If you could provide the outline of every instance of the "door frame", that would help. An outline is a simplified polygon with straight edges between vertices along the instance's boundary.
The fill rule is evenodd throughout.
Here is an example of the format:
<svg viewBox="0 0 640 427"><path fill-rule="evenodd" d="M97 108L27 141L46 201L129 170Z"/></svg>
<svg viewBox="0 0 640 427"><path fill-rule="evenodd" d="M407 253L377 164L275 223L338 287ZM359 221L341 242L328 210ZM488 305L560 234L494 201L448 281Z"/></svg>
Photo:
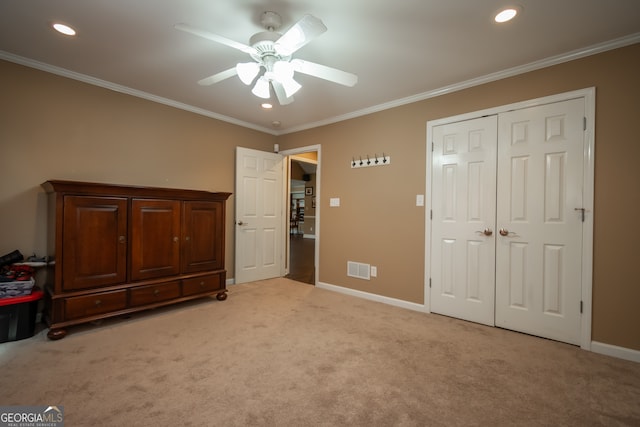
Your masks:
<svg viewBox="0 0 640 427"><path fill-rule="evenodd" d="M319 282L319 253L320 239L321 191L321 144L302 147L280 151L279 153L286 157L287 163L287 171L283 190L285 194L283 198L284 202L284 212L283 219L287 223L283 224L284 236L284 240L286 248L285 259L286 257L286 273L288 273L290 259L289 232L288 222L290 217L290 202L289 198L290 184L290 176L291 172L290 167L292 156L310 152L317 152L316 181L314 192L316 199L316 203L314 225L315 234L314 245L314 282L317 286Z"/></svg>
<svg viewBox="0 0 640 427"><path fill-rule="evenodd" d="M585 98L585 137L583 149L583 206L585 210L585 218L582 230L582 250L581 291L582 311L580 348L591 351L591 342L593 259L594 195L595 135L595 87L582 89L514 103L426 122L426 168L427 172L425 185L426 195L425 230L425 266L424 289L424 308L427 313L431 312L430 286L431 268L431 213L433 209L431 187L433 130L435 126L474 119L487 115L495 115L513 110L521 109L579 98Z"/></svg>

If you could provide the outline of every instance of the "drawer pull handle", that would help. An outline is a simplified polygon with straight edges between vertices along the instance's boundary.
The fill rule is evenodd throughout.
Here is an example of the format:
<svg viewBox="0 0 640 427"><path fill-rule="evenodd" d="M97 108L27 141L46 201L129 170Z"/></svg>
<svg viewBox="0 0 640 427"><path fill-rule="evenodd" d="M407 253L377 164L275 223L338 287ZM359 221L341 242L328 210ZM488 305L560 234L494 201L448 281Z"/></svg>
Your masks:
<svg viewBox="0 0 640 427"><path fill-rule="evenodd" d="M154 296L155 296L159 295L160 291L158 289L154 289L154 293L153 291Z"/></svg>
<svg viewBox="0 0 640 427"><path fill-rule="evenodd" d="M121 243L125 243L126 239L124 235L120 235L122 236L119 236L119 242Z"/></svg>
<svg viewBox="0 0 640 427"><path fill-rule="evenodd" d="M102 301L98 299L99 300L95 300L95 306L100 306L102 303Z"/></svg>
<svg viewBox="0 0 640 427"><path fill-rule="evenodd" d="M200 287L204 287L205 284L204 281L201 281L200 283Z"/></svg>

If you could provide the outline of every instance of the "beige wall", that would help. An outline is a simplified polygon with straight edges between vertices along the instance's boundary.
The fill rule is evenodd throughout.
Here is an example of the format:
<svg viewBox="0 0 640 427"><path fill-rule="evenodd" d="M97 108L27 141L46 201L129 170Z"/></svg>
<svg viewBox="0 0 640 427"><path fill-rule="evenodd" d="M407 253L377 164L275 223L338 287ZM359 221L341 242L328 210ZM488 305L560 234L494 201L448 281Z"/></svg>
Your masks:
<svg viewBox="0 0 640 427"><path fill-rule="evenodd" d="M640 44L631 46L548 68L332 125L279 137L278 142L283 150L316 144L322 144L322 189L320 229L320 281L418 303L424 301L425 210L415 206L415 195L425 194L426 158L426 121L559 93L591 87L596 87L595 209L592 337L594 341L640 350L640 251L636 242L640 241L640 229L634 222L640 211L640 169L636 164L640 156L640 139L635 128L640 115ZM383 152L391 156L391 166L351 170L349 161L356 156ZM378 266L378 277L369 281L347 278L346 260L366 262ZM341 208L329 208L330 197L341 197Z"/></svg>
<svg viewBox="0 0 640 427"><path fill-rule="evenodd" d="M40 184L49 179L62 179L120 184L234 192L235 146L271 150L275 141L274 136L251 130L184 111L0 60L0 226L2 237L0 241L0 256L18 248L26 256L34 252L43 256L46 251L46 199ZM233 277L234 263L233 194L227 203L226 262L229 277Z"/></svg>
<svg viewBox="0 0 640 427"><path fill-rule="evenodd" d="M596 158L593 311L593 339L605 343L640 350L640 280L638 275L640 230L633 222L640 210L640 169L635 164L640 155L640 143L633 125L640 116L640 45L635 45L534 72L312 130L275 137L9 63L0 61L0 218L3 236L0 245L0 255L15 249L44 253L44 199L39 184L51 178L228 191L233 192L235 145L271 151L276 141L282 150L319 144L322 148L321 217L320 281L413 302L424 303L425 210L415 206L415 194L426 194L426 121L573 90L596 86ZM378 267L378 277L368 282L346 277L346 260L370 263ZM353 156L380 154L384 151L393 161L389 166L351 170L349 163ZM227 211L227 268L233 276L233 197ZM341 197L341 208L329 208L330 197Z"/></svg>

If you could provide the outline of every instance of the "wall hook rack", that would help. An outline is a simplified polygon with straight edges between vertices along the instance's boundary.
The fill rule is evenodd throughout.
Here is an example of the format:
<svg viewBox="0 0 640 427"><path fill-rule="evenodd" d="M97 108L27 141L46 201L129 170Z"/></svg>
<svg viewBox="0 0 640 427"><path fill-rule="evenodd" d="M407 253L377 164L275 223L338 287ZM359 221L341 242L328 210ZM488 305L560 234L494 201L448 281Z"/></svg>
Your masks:
<svg viewBox="0 0 640 427"><path fill-rule="evenodd" d="M352 157L350 164L352 169L355 168L359 168L368 167L389 165L391 161L390 157L383 152L382 156L378 156L377 152L372 158L369 154L362 156Z"/></svg>

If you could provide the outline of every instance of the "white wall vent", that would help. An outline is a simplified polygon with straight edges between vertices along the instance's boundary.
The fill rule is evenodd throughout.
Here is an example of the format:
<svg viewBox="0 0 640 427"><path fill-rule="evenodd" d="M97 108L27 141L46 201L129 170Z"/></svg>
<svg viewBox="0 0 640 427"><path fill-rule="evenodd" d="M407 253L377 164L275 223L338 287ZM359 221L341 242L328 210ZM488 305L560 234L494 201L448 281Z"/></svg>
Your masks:
<svg viewBox="0 0 640 427"><path fill-rule="evenodd" d="M349 261L347 263L347 274L349 277L353 277L366 280L370 280L370 264L361 263L357 262Z"/></svg>

